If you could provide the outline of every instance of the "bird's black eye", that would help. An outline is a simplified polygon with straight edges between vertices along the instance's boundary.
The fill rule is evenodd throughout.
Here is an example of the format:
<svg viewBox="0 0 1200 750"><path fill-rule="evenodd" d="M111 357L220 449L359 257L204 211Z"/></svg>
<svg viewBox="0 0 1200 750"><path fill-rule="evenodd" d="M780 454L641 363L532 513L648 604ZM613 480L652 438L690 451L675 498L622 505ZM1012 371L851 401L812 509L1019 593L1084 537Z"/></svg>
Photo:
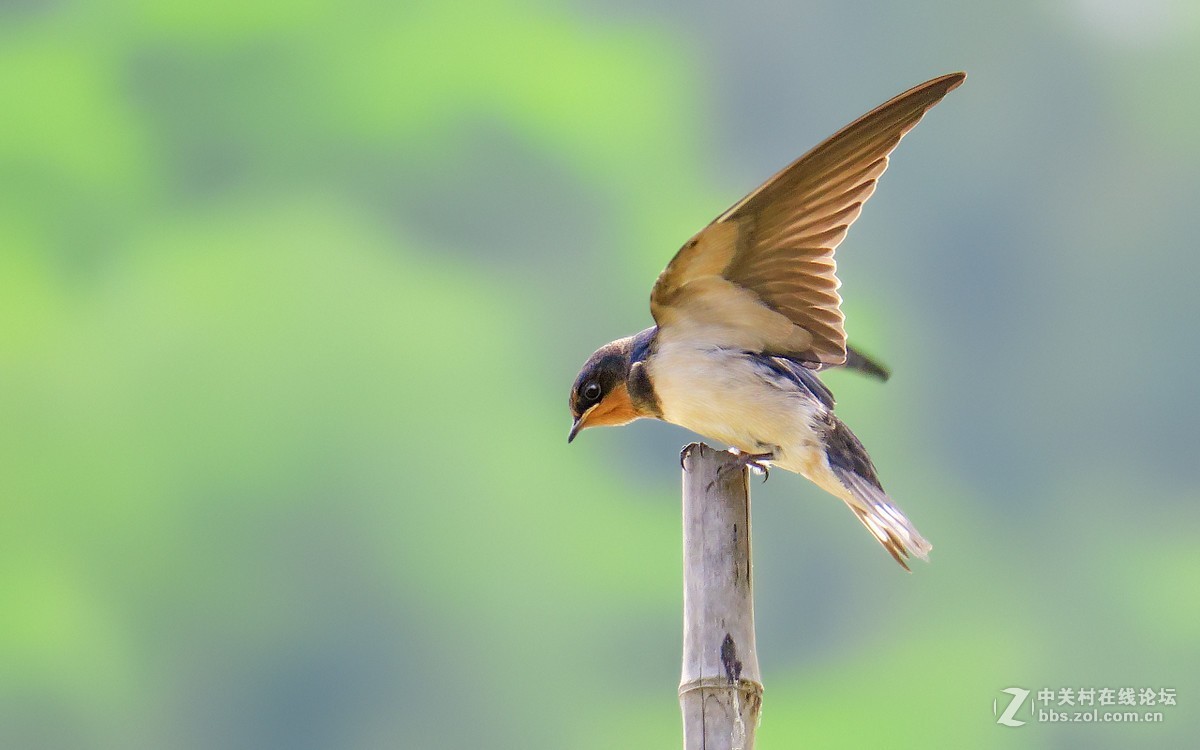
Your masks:
<svg viewBox="0 0 1200 750"><path fill-rule="evenodd" d="M594 401L598 400L601 394L601 387L596 381L592 381L585 385L582 391L582 395L586 401Z"/></svg>

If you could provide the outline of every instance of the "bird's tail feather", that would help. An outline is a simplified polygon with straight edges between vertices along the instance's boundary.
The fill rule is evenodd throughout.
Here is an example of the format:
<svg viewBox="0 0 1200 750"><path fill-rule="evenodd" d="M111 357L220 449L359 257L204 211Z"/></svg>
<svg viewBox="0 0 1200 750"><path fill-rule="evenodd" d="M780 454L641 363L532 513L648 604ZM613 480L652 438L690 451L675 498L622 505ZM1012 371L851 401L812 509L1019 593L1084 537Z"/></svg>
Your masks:
<svg viewBox="0 0 1200 750"><path fill-rule="evenodd" d="M853 499L846 499L847 504L859 519L902 567L909 571L905 559L912 555L927 561L932 545L922 537L915 527L882 489L854 471L840 467L833 467L836 475Z"/></svg>

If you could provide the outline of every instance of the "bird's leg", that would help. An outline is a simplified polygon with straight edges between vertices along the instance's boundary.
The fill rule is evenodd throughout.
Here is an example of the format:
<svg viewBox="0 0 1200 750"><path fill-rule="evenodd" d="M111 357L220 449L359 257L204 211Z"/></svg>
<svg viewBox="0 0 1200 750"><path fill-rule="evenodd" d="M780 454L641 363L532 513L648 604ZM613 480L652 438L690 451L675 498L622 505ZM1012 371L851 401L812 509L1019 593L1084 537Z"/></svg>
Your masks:
<svg viewBox="0 0 1200 750"><path fill-rule="evenodd" d="M730 448L729 452L735 456L735 460L733 465L739 468L747 467L754 471L762 474L764 483L769 477L769 468L768 463L776 458L774 452L758 453L750 453L741 451L735 448Z"/></svg>

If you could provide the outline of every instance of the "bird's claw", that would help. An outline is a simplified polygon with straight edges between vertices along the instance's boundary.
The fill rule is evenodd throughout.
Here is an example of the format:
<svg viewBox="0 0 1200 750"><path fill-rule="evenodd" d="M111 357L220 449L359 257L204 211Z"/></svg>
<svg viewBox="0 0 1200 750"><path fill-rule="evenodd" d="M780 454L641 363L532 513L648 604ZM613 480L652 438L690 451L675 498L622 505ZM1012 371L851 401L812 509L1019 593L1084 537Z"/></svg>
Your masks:
<svg viewBox="0 0 1200 750"><path fill-rule="evenodd" d="M748 468L763 475L763 483L769 478L769 467L768 462L772 461L775 457L774 453L769 452L756 454L739 451L731 448L730 452L734 455L735 459L732 465L738 468Z"/></svg>

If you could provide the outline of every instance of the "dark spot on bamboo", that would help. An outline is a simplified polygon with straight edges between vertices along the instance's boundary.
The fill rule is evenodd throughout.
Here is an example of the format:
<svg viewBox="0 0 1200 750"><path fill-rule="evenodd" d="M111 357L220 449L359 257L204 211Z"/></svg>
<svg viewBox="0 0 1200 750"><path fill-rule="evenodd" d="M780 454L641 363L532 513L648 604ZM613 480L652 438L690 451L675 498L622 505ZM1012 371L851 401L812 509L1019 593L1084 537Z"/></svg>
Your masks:
<svg viewBox="0 0 1200 750"><path fill-rule="evenodd" d="M737 650L733 638L728 632L723 641L721 648L721 660L725 673L727 679L730 684L736 684L740 679L740 675L743 667L742 662L737 659Z"/></svg>

